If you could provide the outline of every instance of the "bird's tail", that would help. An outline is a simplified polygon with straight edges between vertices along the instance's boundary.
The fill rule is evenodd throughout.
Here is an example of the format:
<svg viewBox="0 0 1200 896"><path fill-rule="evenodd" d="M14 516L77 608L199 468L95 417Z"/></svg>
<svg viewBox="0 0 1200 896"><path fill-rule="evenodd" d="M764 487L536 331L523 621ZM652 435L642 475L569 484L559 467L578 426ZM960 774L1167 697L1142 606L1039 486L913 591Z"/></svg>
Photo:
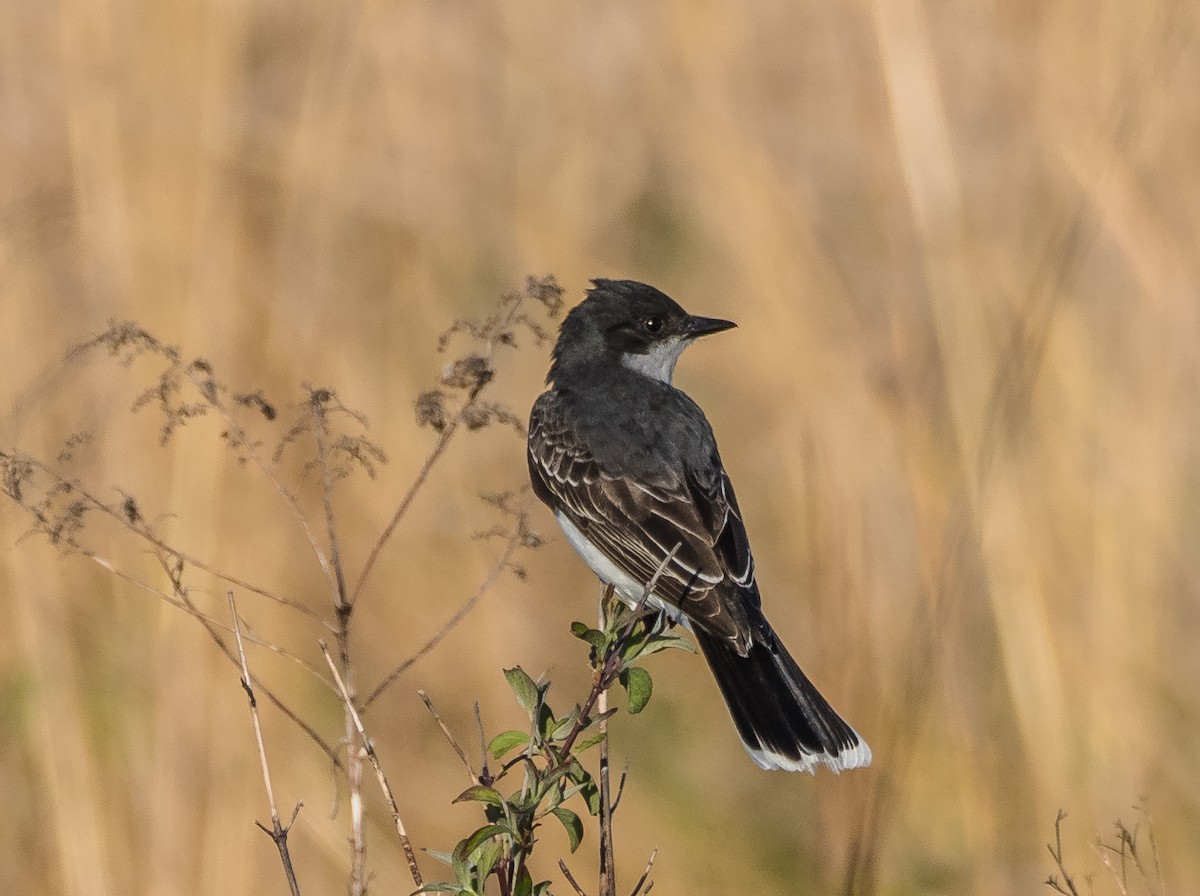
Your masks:
<svg viewBox="0 0 1200 896"><path fill-rule="evenodd" d="M867 744L832 708L808 679L764 620L761 641L756 639L746 656L741 656L727 640L695 630L697 641L715 677L746 750L761 768L814 772L817 763L823 763L835 772L870 765L871 753Z"/></svg>

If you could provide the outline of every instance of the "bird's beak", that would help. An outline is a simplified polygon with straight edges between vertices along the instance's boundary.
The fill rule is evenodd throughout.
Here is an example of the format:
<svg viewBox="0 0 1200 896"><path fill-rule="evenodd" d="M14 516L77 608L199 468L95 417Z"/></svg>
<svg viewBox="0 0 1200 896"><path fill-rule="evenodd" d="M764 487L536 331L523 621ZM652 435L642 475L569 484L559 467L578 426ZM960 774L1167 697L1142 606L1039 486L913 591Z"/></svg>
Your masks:
<svg viewBox="0 0 1200 896"><path fill-rule="evenodd" d="M687 324L685 337L691 339L724 331L736 327L734 322L721 319L696 316L689 316Z"/></svg>

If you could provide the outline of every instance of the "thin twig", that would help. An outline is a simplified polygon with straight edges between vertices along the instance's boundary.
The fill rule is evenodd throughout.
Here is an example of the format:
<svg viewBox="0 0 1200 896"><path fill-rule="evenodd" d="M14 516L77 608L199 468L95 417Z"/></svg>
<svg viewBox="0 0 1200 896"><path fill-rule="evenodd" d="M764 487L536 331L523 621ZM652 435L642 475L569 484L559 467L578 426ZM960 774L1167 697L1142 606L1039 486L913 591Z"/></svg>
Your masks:
<svg viewBox="0 0 1200 896"><path fill-rule="evenodd" d="M233 629L230 625L214 618L200 610L190 597L190 590L182 583L182 567L173 567L162 554L155 554L172 587L179 600L174 600L163 592L153 589L155 593L164 599L172 606L192 616L204 625L232 633ZM242 636L246 642L267 650L288 660L301 668L332 692L337 693L333 683L311 664L280 646L264 640L254 635L243 632ZM178 559L182 559L181 555L175 554L167 550ZM224 641L217 642L224 647ZM260 685L260 691L266 689Z"/></svg>
<svg viewBox="0 0 1200 896"><path fill-rule="evenodd" d="M367 892L366 843L364 823L365 817L365 809L362 791L362 771L361 750L352 733L347 733L347 779L350 803L351 825L351 882L350 890L351 896L364 896ZM346 725L351 726L348 714L346 714Z"/></svg>
<svg viewBox="0 0 1200 896"><path fill-rule="evenodd" d="M198 621L224 656L236 666L239 664L236 654L222 638L218 629L230 630L229 626L214 619L197 608L179 582L169 576L178 599L124 571L113 562L73 539L65 540L74 552L84 557L118 578L159 597L167 603L191 616ZM344 768L337 751L309 724L301 718L270 689L260 683L257 690L274 706L305 733L325 754L332 764L339 770ZM311 673L316 674L312 667L282 649L253 637L248 637L250 643L266 647L295 662ZM328 687L330 682L318 674L317 678Z"/></svg>
<svg viewBox="0 0 1200 896"><path fill-rule="evenodd" d="M231 589L227 594L242 673L241 684L247 695L250 709L272 824L270 829L256 822L274 841L279 853L292 896L301 896L287 844L287 836L302 804L298 802L287 827L282 825L275 800L263 735L252 681L248 666L234 594Z"/></svg>
<svg viewBox="0 0 1200 896"><path fill-rule="evenodd" d="M162 554L168 554L181 562L196 562L192 559L163 542L160 547L153 537L146 539L159 550L156 556L171 582L175 597L123 570L115 563L68 534L51 532L46 516L16 493L5 492L35 519L35 529L51 537L53 542L63 544L116 577L155 596L196 619L226 658L235 665L239 665L236 654L228 645L218 630L231 631L231 627L201 611L191 600L179 577L178 567L173 567ZM272 690L260 684L258 690L282 713L302 730L325 754L336 768L342 769L343 765L336 750L311 726L286 705ZM32 467L43 471L53 479L56 485L68 484L94 508L114 516L116 512L76 482L69 482L35 459L21 454L21 459ZM248 642L268 649L298 664L332 690L331 683L310 666L284 649L252 636L246 636ZM225 581L299 609L298 605L228 576L224 576ZM201 564L197 567L221 578L220 572ZM145 537L148 533L132 529ZM127 522L124 517L117 516L118 520Z"/></svg>
<svg viewBox="0 0 1200 896"><path fill-rule="evenodd" d="M352 601L357 601L373 568L383 548L390 539L421 487L427 479L432 468L444 452L450 441L460 425L474 400L473 395L446 426L442 431L433 449L427 457L393 515L376 541L364 564L357 583L352 593Z"/></svg>
<svg viewBox="0 0 1200 896"><path fill-rule="evenodd" d="M611 813L615 815L623 795L624 789L626 783L628 770L628 764L626 764L621 773L617 786L615 795L612 800Z"/></svg>
<svg viewBox="0 0 1200 896"><path fill-rule="evenodd" d="M480 781L473 769L465 751L457 742L442 718L433 705L427 693L423 690L418 690L417 692L443 733L447 740L462 762L468 773L473 784L479 785Z"/></svg>
<svg viewBox="0 0 1200 896"><path fill-rule="evenodd" d="M317 614L297 601L277 595L262 587L224 572L193 555L187 553L168 543L146 522L134 519L123 509L105 502L83 485L78 479L68 480L45 463L30 456L22 455L21 459L50 478L56 486L69 485L74 493L80 496L93 509L111 518L124 528L156 549L173 556L190 566L211 575L236 588L253 593L292 609L332 631L332 626Z"/></svg>
<svg viewBox="0 0 1200 896"><path fill-rule="evenodd" d="M276 490L301 528L322 570L331 582L335 579L328 559L321 547L298 500L292 492L287 489L256 450L254 442L238 424L232 413L220 399L207 385L208 381L190 367L185 369L186 374L209 405L218 411L229 427L230 441L250 458Z"/></svg>
<svg viewBox="0 0 1200 896"><path fill-rule="evenodd" d="M364 711L369 708L376 699L413 665L433 650L475 607L496 582L508 564L512 556L521 545L527 533L521 520L518 521L504 549L477 589L434 635L427 640L412 656L404 660L390 672L374 689L364 702L362 707Z"/></svg>
<svg viewBox="0 0 1200 896"><path fill-rule="evenodd" d="M564 861L560 859L558 863L559 867L563 874L578 896L586 896L585 892L580 886L571 873Z"/></svg>
<svg viewBox="0 0 1200 896"><path fill-rule="evenodd" d="M571 750L578 737L591 722L590 714L601 692L611 685L619 667L621 651L631 634L659 580L669 564L681 547L682 543L677 543L662 560L644 589L642 595L633 609L632 616L614 644L600 671L593 676L593 685L582 706L575 723L559 749L560 755L564 757L570 756Z"/></svg>
<svg viewBox="0 0 1200 896"><path fill-rule="evenodd" d="M365 811L362 790L362 754L369 749L363 738L354 705L356 692L355 676L350 651L350 627L353 605L348 598L333 501L333 481L329 467L328 427L325 406L330 394L322 390L310 390L308 406L313 422L311 431L316 444L317 465L321 472L321 491L323 512L329 549L328 567L331 598L336 619L335 637L341 671L330 661L337 684L343 695L346 754L346 768L350 802L351 844L351 896L365 896L368 882L366 856ZM323 653L327 649L321 641Z"/></svg>
<svg viewBox="0 0 1200 896"><path fill-rule="evenodd" d="M1146 800L1144 797L1133 809L1142 814L1146 821L1147 830L1158 887L1155 896L1166 896L1166 887L1155 835L1153 821L1146 807Z"/></svg>
<svg viewBox="0 0 1200 896"><path fill-rule="evenodd" d="M1047 848L1062 876L1063 881L1062 885L1054 875L1050 876L1044 883L1061 893L1071 896L1079 896L1079 893L1070 875L1065 866L1061 838L1061 824L1067 816L1063 810L1059 808L1055 823L1055 845L1047 844Z"/></svg>
<svg viewBox="0 0 1200 896"><path fill-rule="evenodd" d="M481 781L490 781L490 776L488 762L487 742L484 727L482 721L479 701L477 700L473 703L474 715L479 741L481 760L481 769L479 777Z"/></svg>
<svg viewBox="0 0 1200 896"><path fill-rule="evenodd" d="M388 522L374 544L363 566L357 582L350 595L350 603L356 603L383 549L392 537L399 523L403 519L417 494L428 479L429 473L445 451L453 437L476 404L479 396L490 380L480 381L471 388L466 400L454 416L441 431L433 449L428 456ZM523 298L512 303L506 315L498 324L497 330L503 331L519 317L518 312L524 303ZM489 342L485 356L490 357L495 348L494 342Z"/></svg>
<svg viewBox="0 0 1200 896"><path fill-rule="evenodd" d="M414 851L404 825L395 799L371 740L367 735L360 716L354 705L325 642L321 640L320 647L340 692L346 711L353 719L361 744L376 774L383 794L387 802L409 866L410 875L418 888L422 886L423 882L416 860Z"/></svg>
<svg viewBox="0 0 1200 896"><path fill-rule="evenodd" d="M600 844L598 890L599 896L616 896L616 884L615 857L613 851L612 808L610 804L610 789L607 729L607 690L602 690L597 699L596 705L601 718L599 725L599 732L603 737L600 742L599 775L599 814ZM611 593L611 584L606 591L606 596ZM602 605L601 614L605 613Z"/></svg>
<svg viewBox="0 0 1200 896"><path fill-rule="evenodd" d="M326 525L330 562L334 576L334 604L339 616L351 614L352 604L348 597L337 526L333 505L333 483L328 462L328 447L326 440L328 433L327 420L324 403L316 391L309 398L315 423L314 435L317 445L317 458L321 474L322 507ZM344 664L348 657L343 657Z"/></svg>
<svg viewBox="0 0 1200 896"><path fill-rule="evenodd" d="M630 896L638 896L647 881L657 855L657 848L655 848L650 855L645 868L642 874L639 878L634 888L631 892ZM653 885L652 883L646 889L647 894Z"/></svg>

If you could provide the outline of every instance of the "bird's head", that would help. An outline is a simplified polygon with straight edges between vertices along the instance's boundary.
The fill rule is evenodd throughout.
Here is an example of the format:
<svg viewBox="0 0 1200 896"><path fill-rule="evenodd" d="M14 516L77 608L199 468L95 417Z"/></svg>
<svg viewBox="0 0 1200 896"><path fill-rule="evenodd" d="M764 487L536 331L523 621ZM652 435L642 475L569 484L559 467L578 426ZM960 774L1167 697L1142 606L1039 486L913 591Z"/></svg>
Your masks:
<svg viewBox="0 0 1200 896"><path fill-rule="evenodd" d="M612 360L651 378L670 383L675 364L684 349L699 337L736 327L731 321L690 315L676 302L656 288L636 281L595 279L586 299L568 313L561 327L548 380L554 380L557 373L568 367Z"/></svg>

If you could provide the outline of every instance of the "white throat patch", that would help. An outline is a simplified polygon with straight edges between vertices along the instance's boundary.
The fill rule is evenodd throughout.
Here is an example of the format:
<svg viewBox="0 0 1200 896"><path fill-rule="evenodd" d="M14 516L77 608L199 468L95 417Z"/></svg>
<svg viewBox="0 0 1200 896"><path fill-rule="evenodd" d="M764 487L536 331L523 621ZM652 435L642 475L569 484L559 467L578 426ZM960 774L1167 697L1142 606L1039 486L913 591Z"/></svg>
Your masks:
<svg viewBox="0 0 1200 896"><path fill-rule="evenodd" d="M683 351L690 342L681 337L674 337L657 344L646 354L625 353L621 355L621 363L628 368L648 377L670 384L675 365Z"/></svg>

